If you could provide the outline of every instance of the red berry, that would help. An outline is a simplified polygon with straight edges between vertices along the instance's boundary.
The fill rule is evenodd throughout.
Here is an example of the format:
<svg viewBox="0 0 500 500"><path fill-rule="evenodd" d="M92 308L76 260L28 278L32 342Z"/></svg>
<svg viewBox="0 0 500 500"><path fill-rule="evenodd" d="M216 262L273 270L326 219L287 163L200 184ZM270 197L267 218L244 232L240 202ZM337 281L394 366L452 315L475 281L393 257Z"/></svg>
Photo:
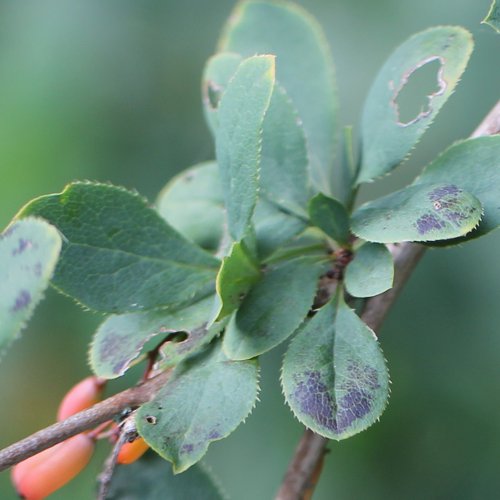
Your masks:
<svg viewBox="0 0 500 500"><path fill-rule="evenodd" d="M117 463L122 464L131 464L137 460L147 451L149 447L142 437L139 437L132 442L128 442L123 445L120 450L117 459Z"/></svg>
<svg viewBox="0 0 500 500"><path fill-rule="evenodd" d="M94 440L86 434L82 433L58 444L18 464L13 468L11 476L14 485L19 495L26 500L42 500L66 484L85 468L91 457L94 449Z"/></svg>
<svg viewBox="0 0 500 500"><path fill-rule="evenodd" d="M81 411L91 407L95 404L100 401L104 387L104 381L94 376L88 376L69 390L61 402L58 410L57 419L59 421L63 420Z"/></svg>

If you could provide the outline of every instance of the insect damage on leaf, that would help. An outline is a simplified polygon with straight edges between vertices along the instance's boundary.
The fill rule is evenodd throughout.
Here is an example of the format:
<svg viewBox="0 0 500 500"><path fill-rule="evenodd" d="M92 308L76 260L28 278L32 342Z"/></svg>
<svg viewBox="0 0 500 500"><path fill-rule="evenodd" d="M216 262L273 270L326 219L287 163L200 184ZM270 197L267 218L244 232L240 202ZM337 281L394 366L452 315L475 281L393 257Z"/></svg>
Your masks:
<svg viewBox="0 0 500 500"><path fill-rule="evenodd" d="M447 84L443 77L443 70L444 58L437 56L432 56L423 60L404 74L401 78L399 85L396 88L393 79L389 83L389 87L395 91L390 102L395 111L397 124L402 127L407 127L426 117L433 112L432 102L435 97L443 94L447 86ZM426 102L414 118L406 118L406 93L410 94L414 87L422 85L421 79L425 76L424 71L433 66L432 62L438 62L439 66L437 73L437 84L438 88L433 92L426 95ZM434 68L432 70L434 74Z"/></svg>

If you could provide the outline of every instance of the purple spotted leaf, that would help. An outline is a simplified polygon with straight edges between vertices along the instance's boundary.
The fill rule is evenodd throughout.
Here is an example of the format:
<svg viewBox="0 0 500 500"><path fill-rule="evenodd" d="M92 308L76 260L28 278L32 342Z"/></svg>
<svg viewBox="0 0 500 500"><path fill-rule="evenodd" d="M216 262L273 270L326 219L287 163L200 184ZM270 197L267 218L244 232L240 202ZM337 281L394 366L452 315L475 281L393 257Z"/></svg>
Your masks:
<svg viewBox="0 0 500 500"><path fill-rule="evenodd" d="M130 368L144 350L146 346L153 338L157 344L164 340L159 352L160 356L160 363L163 368L175 365L207 344L218 333L222 327L218 322L207 329L207 322L212 312L214 300L214 296L210 296L190 306L173 312L165 311L150 311L109 316L99 327L94 336L91 346L89 356L90 364L95 374L102 378L111 379L121 376Z"/></svg>
<svg viewBox="0 0 500 500"><path fill-rule="evenodd" d="M389 377L384 358L375 335L341 299L336 310L332 301L320 309L316 314L302 329L292 342L285 356L282 371L282 384L286 400L296 417L307 427L319 434L328 438L338 440L347 438L367 428L379 418L385 408L389 393Z"/></svg>
<svg viewBox="0 0 500 500"><path fill-rule="evenodd" d="M136 423L139 433L154 450L164 458L172 462L175 473L182 472L200 460L207 450L210 443L224 438L234 431L238 425L246 419L255 404L258 391L258 365L256 360L242 361L232 361L228 359L217 342L203 354L187 360L175 369L170 379L151 402L144 404L136 414Z"/></svg>
<svg viewBox="0 0 500 500"><path fill-rule="evenodd" d="M61 239L56 229L44 221L33 218L13 222L0 236L0 350L5 349L11 341L15 339L41 299L55 268L61 247Z"/></svg>
<svg viewBox="0 0 500 500"><path fill-rule="evenodd" d="M482 206L480 201L473 195L454 184L422 184L412 185L389 195L363 205L355 211L352 217L352 230L354 234L368 241L380 243L390 243L408 241L420 242L445 240L465 235L474 229L480 222L482 215Z"/></svg>

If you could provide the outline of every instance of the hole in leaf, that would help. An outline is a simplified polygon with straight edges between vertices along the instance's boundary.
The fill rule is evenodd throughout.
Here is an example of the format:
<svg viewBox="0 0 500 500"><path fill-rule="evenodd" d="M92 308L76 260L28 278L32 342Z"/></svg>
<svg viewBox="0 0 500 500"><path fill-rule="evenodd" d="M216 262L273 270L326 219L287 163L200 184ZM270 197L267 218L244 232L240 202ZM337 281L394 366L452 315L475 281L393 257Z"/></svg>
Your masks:
<svg viewBox="0 0 500 500"><path fill-rule="evenodd" d="M215 110L218 108L219 104L223 91L215 82L209 81L206 86L206 95L211 109Z"/></svg>
<svg viewBox="0 0 500 500"><path fill-rule="evenodd" d="M180 331L179 331L168 337L168 341L176 343L180 343L183 342L188 339L189 335L188 332Z"/></svg>
<svg viewBox="0 0 500 500"><path fill-rule="evenodd" d="M402 126L411 125L432 112L432 99L437 95L441 95L444 91L446 87L446 83L441 77L442 60L436 56L423 61L418 65L402 77L400 86L397 90L393 101L397 114L398 124Z"/></svg>

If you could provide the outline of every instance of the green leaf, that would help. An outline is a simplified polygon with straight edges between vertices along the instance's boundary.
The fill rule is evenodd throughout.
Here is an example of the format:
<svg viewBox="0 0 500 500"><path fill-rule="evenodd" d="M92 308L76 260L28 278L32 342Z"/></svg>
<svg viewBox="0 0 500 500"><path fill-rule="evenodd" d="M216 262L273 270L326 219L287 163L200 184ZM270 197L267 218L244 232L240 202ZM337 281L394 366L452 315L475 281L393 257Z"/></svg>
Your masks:
<svg viewBox="0 0 500 500"><path fill-rule="evenodd" d="M224 258L221 267L217 276L216 285L217 294L220 300L220 308L216 319L219 320L230 314L239 307L242 299L247 293L250 288L259 280L261 275L258 263L252 258L242 242L237 242L232 245L228 256Z"/></svg>
<svg viewBox="0 0 500 500"><path fill-rule="evenodd" d="M202 97L204 108L205 118L214 137L218 127L218 107L222 96L229 82L234 75L239 65L242 61L242 57L234 53L220 53L213 56L208 60L204 70L202 81Z"/></svg>
<svg viewBox="0 0 500 500"><path fill-rule="evenodd" d="M451 184L424 184L412 185L389 195L363 205L354 212L352 219L352 231L358 236L368 241L382 243L390 243L408 241L433 241L450 239L467 234L479 223L482 213L481 204L477 198L455 185Z"/></svg>
<svg viewBox="0 0 500 500"><path fill-rule="evenodd" d="M294 414L304 425L320 435L337 440L344 439L364 430L378 419L385 408L389 392L389 378L383 355L380 349L375 335L345 303L341 300L336 313L333 303L329 303L319 310L313 318L307 322L291 343L284 359L282 374L282 383L285 397Z"/></svg>
<svg viewBox="0 0 500 500"><path fill-rule="evenodd" d="M393 287L394 269L392 255L385 245L374 243L364 243L356 252L353 261L347 266L344 281L347 290L351 296L358 297L369 297L377 295Z"/></svg>
<svg viewBox="0 0 500 500"><path fill-rule="evenodd" d="M208 330L206 328L207 322L212 312L214 297L211 296L181 310L171 312L159 311L149 311L110 316L100 325L95 334L91 346L89 357L91 368L97 376L110 379L123 375L142 351L147 342L158 335L163 335L169 340L162 346L163 356L162 365L166 366L176 364L184 358L209 342L220 330L219 326L215 325ZM179 342L177 332L183 332L188 337Z"/></svg>
<svg viewBox="0 0 500 500"><path fill-rule="evenodd" d="M259 182L261 194L279 206L300 216L306 216L307 203L310 196L310 190L308 174L308 158L304 131L293 105L283 88L276 84L264 122L263 128L260 178Z"/></svg>
<svg viewBox="0 0 500 500"><path fill-rule="evenodd" d="M281 247L289 242L295 237L307 228L306 222L292 215L281 210L271 202L261 199L257 204L254 215L254 222L257 244L257 253L261 259L268 257Z"/></svg>
<svg viewBox="0 0 500 500"><path fill-rule="evenodd" d="M312 224L320 228L323 232L341 245L348 245L350 235L349 222L349 216L344 206L336 200L320 193L310 200L309 207L309 214Z"/></svg>
<svg viewBox="0 0 500 500"><path fill-rule="evenodd" d="M261 281L256 284L245 298L241 306L231 318L226 328L224 336L223 347L229 358L239 360L252 358L270 350L285 340L300 326L313 304L320 274L324 271L324 266L311 258L300 258L282 263L265 271Z"/></svg>
<svg viewBox="0 0 500 500"><path fill-rule="evenodd" d="M164 458L173 463L174 473L182 472L198 461L205 453L210 443L228 436L249 415L256 401L258 389L258 365L256 360L246 361L231 361L226 357L217 342L207 353L190 359L175 369L171 378L150 403L144 404L136 414L137 429L149 445Z"/></svg>
<svg viewBox="0 0 500 500"><path fill-rule="evenodd" d="M130 465L118 465L113 474L106 500L223 500L224 496L220 491L208 472L198 464L181 475L174 475L171 466L161 458L151 452Z"/></svg>
<svg viewBox="0 0 500 500"><path fill-rule="evenodd" d="M40 197L32 201L22 209L18 217L34 215L44 218L57 227L63 236L63 245L60 258L52 282L56 287L90 309L116 313L164 307L180 307L196 301L213 292L215 278L219 261L182 237L173 229L138 195L115 186L90 183L74 183L68 185L62 193Z"/></svg>
<svg viewBox="0 0 500 500"><path fill-rule="evenodd" d="M12 223L0 236L0 312L0 353L16 338L27 321L31 316L36 306L41 299L55 268L61 247L61 239L56 229L44 221L31 218Z"/></svg>
<svg viewBox="0 0 500 500"><path fill-rule="evenodd" d="M236 52L246 57L256 54L275 54L277 58L277 80L285 88L300 116L308 143L312 182L316 189L327 193L331 192L334 154L334 141L337 130L337 94L332 60L326 38L316 20L300 7L289 3L252 1L239 3L231 15L219 44L220 50Z"/></svg>
<svg viewBox="0 0 500 500"><path fill-rule="evenodd" d="M364 108L361 125L362 147L362 163L357 183L366 182L389 172L401 163L418 141L453 91L467 63L473 47L473 42L470 33L461 27L443 26L429 29L412 36L392 53L378 74L369 92ZM399 95L414 71L433 61L439 61L441 65L437 78L439 90L428 96L428 105L413 119L405 123L401 121L397 101Z"/></svg>
<svg viewBox="0 0 500 500"><path fill-rule="evenodd" d="M223 235L223 229L225 216L224 199L217 164L213 162L207 162L188 169L173 178L165 187L160 194L157 203L159 213L171 226L184 236L198 245L208 250L217 250Z"/></svg>
<svg viewBox="0 0 500 500"><path fill-rule="evenodd" d="M274 56L255 56L247 59L241 63L222 96L219 106L218 117L219 124L216 135L216 154L226 203L229 233L236 242L242 240L248 230L257 199L258 187L258 171L260 163L261 135L264 116L268 107L274 85Z"/></svg>
<svg viewBox="0 0 500 500"><path fill-rule="evenodd" d="M467 235L467 239L482 236L495 229L500 225L500 172L500 136L494 136L473 138L455 144L446 150L424 169L420 177L414 182L418 185L422 184L451 182L455 183L479 199L483 207L484 215L478 227L471 233Z"/></svg>
<svg viewBox="0 0 500 500"><path fill-rule="evenodd" d="M500 33L500 5L497 0L493 0L488 13L484 20L483 18L482 24L487 24L491 27L498 33Z"/></svg>

